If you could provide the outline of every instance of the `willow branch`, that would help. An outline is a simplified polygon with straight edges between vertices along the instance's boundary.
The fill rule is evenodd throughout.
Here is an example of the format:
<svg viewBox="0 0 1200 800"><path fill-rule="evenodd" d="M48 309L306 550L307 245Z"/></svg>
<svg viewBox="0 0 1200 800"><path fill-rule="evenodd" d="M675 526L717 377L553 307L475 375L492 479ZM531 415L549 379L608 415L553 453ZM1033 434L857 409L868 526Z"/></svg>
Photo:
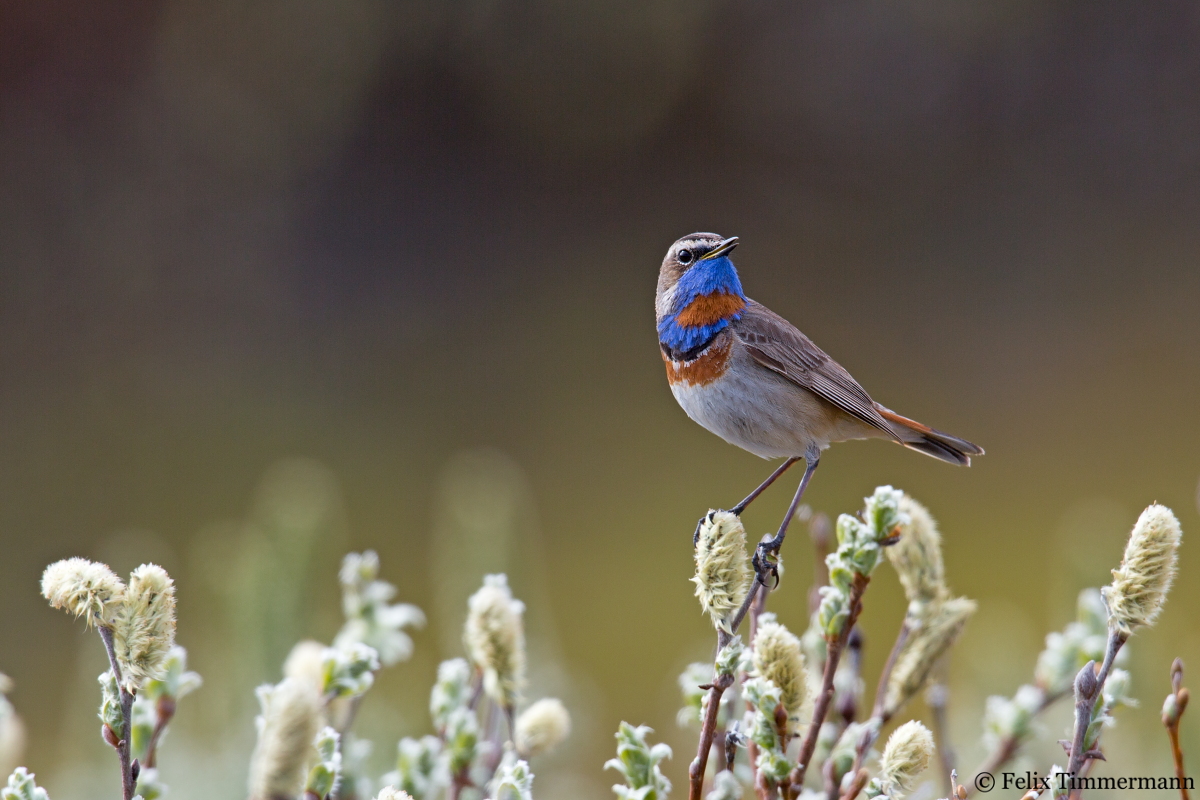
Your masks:
<svg viewBox="0 0 1200 800"><path fill-rule="evenodd" d="M840 800L855 800L865 787L869 777L868 771L864 768L859 768L855 774L855 777L845 793L841 796Z"/></svg>
<svg viewBox="0 0 1200 800"><path fill-rule="evenodd" d="M1183 674L1183 661L1176 657L1171 668L1172 692L1164 707L1162 719L1170 740L1175 769L1181 792L1181 800L1190 800L1179 734L1180 721L1189 701L1189 691L1182 686Z"/></svg>
<svg viewBox="0 0 1200 800"><path fill-rule="evenodd" d="M821 727L828 712L835 693L834 680L841 654L861 611L861 599L870 580L869 576L859 573L855 573L849 596L849 616L840 633L836 638L827 641L828 647L822 682L822 689L818 696L812 717L798 756L798 763L789 776L791 795L798 794L802 787L809 762L815 750Z"/></svg>
<svg viewBox="0 0 1200 800"><path fill-rule="evenodd" d="M871 719L865 727L856 747L855 758L850 772L857 773L861 771L866 755L877 739L884 725L890 720L892 713L886 707L887 690L891 675L900 654L908 638L910 631L907 620L902 625L880 676L876 689ZM842 800L852 800L853 795L848 792L842 795Z"/></svg>
<svg viewBox="0 0 1200 800"><path fill-rule="evenodd" d="M697 755L689 768L689 800L701 800L708 758L713 744L720 707L720 700L723 693L733 683L734 677L731 673L727 675L717 675L709 690L705 717L702 726Z"/></svg>
<svg viewBox="0 0 1200 800"><path fill-rule="evenodd" d="M112 629L104 626L99 626L98 630L105 647L113 674L117 684L123 719L119 742L116 746L121 774L123 800L133 800L136 785L131 758L131 724L133 696L123 684L121 671L115 652Z"/></svg>
<svg viewBox="0 0 1200 800"><path fill-rule="evenodd" d="M932 713L933 730L940 762L946 782L947 795L953 795L956 789L950 776L955 772L956 755L950 741L947 710L949 690L944 683L938 682L931 686L927 692L926 699Z"/></svg>
<svg viewBox="0 0 1200 800"><path fill-rule="evenodd" d="M820 597L819 588L829 584L829 575L826 560L827 555L832 551L833 527L829 517L823 513L816 513L809 522L809 535L814 547L814 579L808 594L809 615L815 614L820 604Z"/></svg>
<svg viewBox="0 0 1200 800"><path fill-rule="evenodd" d="M176 699L169 695L163 695L155 703L156 723L146 749L146 759L145 768L156 768L157 748L163 734L174 716L176 709Z"/></svg>
<svg viewBox="0 0 1200 800"><path fill-rule="evenodd" d="M1068 776L1072 778L1081 773L1086 762L1090 760L1092 751L1087 748L1086 737L1087 729L1091 724L1098 699L1102 697L1103 689L1118 652L1129 636L1112 627L1109 632L1108 641L1104 660L1098 672L1090 676L1086 672L1094 668L1094 661L1085 665L1075 683L1076 710L1075 715L1075 728L1067 770ZM1078 792L1072 791L1071 796L1076 796Z"/></svg>
<svg viewBox="0 0 1200 800"><path fill-rule="evenodd" d="M842 724L838 730L856 721L858 716L860 696L859 688L860 682L859 677L862 671L864 637L860 628L856 625L850 632L846 647L847 667L850 673L849 679L845 685L849 686L849 691L843 693L835 710Z"/></svg>
<svg viewBox="0 0 1200 800"><path fill-rule="evenodd" d="M1020 739L1015 736L1006 736L975 771L975 778L965 787L968 797L976 791L978 777L983 773L995 773L1016 755L1021 743ZM1050 694L1044 694L1040 703L1031 716L1035 718L1060 699L1068 694L1069 690L1064 690Z"/></svg>

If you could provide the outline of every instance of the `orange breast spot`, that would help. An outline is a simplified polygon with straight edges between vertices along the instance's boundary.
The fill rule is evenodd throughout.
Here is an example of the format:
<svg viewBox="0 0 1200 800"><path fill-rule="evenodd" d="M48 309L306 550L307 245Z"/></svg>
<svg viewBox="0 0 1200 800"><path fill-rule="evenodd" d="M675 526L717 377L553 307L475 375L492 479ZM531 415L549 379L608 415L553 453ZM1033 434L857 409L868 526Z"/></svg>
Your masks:
<svg viewBox="0 0 1200 800"><path fill-rule="evenodd" d="M683 384L702 386L712 383L722 377L728 367L731 344L731 340L727 334L720 337L701 354L691 361L681 362L673 361L664 356L669 384Z"/></svg>
<svg viewBox="0 0 1200 800"><path fill-rule="evenodd" d="M746 304L744 299L738 295L722 292L698 296L687 305L677 316L677 321L680 326L689 327L701 327L713 324L730 317L742 311Z"/></svg>

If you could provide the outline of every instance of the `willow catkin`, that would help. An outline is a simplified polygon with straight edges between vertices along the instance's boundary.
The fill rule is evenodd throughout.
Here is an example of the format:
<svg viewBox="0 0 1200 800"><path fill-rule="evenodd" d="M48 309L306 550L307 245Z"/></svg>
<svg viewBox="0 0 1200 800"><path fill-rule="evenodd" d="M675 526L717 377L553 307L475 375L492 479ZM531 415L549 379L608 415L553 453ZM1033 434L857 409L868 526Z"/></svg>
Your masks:
<svg viewBox="0 0 1200 800"><path fill-rule="evenodd" d="M52 563L44 572L41 583L42 593L53 608L66 610L78 617L83 616L89 626L110 626L120 610L125 589L124 585L108 566L81 558L72 558Z"/></svg>
<svg viewBox="0 0 1200 800"><path fill-rule="evenodd" d="M121 607L113 623L113 639L114 649L121 671L121 678L127 690L136 693L146 679L161 679L165 660L174 642L176 628L174 584L164 569L154 564L146 564L139 567L131 574Z"/></svg>
<svg viewBox="0 0 1200 800"><path fill-rule="evenodd" d="M484 585L471 596L468 603L468 615L464 631L464 644L471 661L483 671L485 692L498 703L508 709L516 707L524 682L526 661L523 621L524 605L513 597L504 574L484 576Z"/></svg>
<svg viewBox="0 0 1200 800"><path fill-rule="evenodd" d="M1143 511L1131 532L1120 567L1112 572L1113 578L1112 584L1102 590L1109 612L1109 624L1127 636L1139 627L1153 624L1160 612L1176 573L1178 554L1182 533L1178 520L1170 509L1155 503Z"/></svg>
<svg viewBox="0 0 1200 800"><path fill-rule="evenodd" d="M923 688L932 669L958 638L966 622L978 608L975 601L965 598L946 598L920 607L922 615L909 619L910 632L897 658L887 684L885 706L889 715L894 714L906 702Z"/></svg>
<svg viewBox="0 0 1200 800"><path fill-rule="evenodd" d="M515 741L518 753L524 758L532 758L551 751L566 739L570 731L570 714L560 700L553 698L544 698L534 703L517 717L515 733Z"/></svg>
<svg viewBox="0 0 1200 800"><path fill-rule="evenodd" d="M732 620L744 601L753 579L746 551L746 534L739 517L727 511L710 512L701 525L695 549L696 572L692 580L696 587L695 594L700 601L702 610L709 615L717 629L732 634Z"/></svg>
<svg viewBox="0 0 1200 800"><path fill-rule="evenodd" d="M899 509L906 518L900 525L900 535L898 541L884 551L903 585L907 599L911 602L931 601L945 592L945 577L940 535L936 524L929 512L922 504L905 494L899 502Z"/></svg>
<svg viewBox="0 0 1200 800"><path fill-rule="evenodd" d="M414 800L406 791L399 790L392 786L387 786L382 788L374 800Z"/></svg>
<svg viewBox="0 0 1200 800"><path fill-rule="evenodd" d="M776 621L774 615L765 614L760 618L753 646L753 661L755 670L758 675L769 680L780 689L781 703L789 719L789 728L794 727L806 698L808 680L800 640L783 625Z"/></svg>
<svg viewBox="0 0 1200 800"><path fill-rule="evenodd" d="M895 730L888 739L880 762L879 783L884 793L894 800L912 791L920 774L931 764L935 748L932 733L919 722L909 721Z"/></svg>
<svg viewBox="0 0 1200 800"><path fill-rule="evenodd" d="M307 766L320 723L321 707L319 694L308 681L296 678L287 678L277 685L260 687L258 691L262 712L258 719L258 741L251 761L249 791L251 800L293 800L303 788Z"/></svg>

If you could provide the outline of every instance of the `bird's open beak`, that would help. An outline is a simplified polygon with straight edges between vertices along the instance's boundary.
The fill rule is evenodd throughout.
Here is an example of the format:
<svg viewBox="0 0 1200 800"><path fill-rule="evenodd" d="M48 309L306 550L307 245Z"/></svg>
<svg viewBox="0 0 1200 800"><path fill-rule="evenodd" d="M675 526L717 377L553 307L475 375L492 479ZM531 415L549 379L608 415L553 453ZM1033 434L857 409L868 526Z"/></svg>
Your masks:
<svg viewBox="0 0 1200 800"><path fill-rule="evenodd" d="M739 244L739 239L736 235L723 240L713 249L701 257L701 260L707 260L723 256L734 249Z"/></svg>

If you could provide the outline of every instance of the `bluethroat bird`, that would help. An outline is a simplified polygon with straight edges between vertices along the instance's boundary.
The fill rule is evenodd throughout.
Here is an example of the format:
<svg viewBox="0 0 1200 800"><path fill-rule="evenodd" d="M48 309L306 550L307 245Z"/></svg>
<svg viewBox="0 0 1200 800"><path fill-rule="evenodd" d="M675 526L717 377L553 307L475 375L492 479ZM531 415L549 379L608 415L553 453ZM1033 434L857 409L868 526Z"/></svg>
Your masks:
<svg viewBox="0 0 1200 800"><path fill-rule="evenodd" d="M832 443L855 439L884 438L952 464L970 466L970 457L985 452L977 445L906 418L875 402L850 374L788 321L746 296L729 255L740 240L696 232L673 243L661 264L656 295L657 331L672 393L690 418L728 442L767 459L786 459L758 488L730 510L740 516L744 509L792 465L803 458L807 466L791 505L775 537L758 545L753 562L761 582L776 571L773 562L823 451Z"/></svg>

